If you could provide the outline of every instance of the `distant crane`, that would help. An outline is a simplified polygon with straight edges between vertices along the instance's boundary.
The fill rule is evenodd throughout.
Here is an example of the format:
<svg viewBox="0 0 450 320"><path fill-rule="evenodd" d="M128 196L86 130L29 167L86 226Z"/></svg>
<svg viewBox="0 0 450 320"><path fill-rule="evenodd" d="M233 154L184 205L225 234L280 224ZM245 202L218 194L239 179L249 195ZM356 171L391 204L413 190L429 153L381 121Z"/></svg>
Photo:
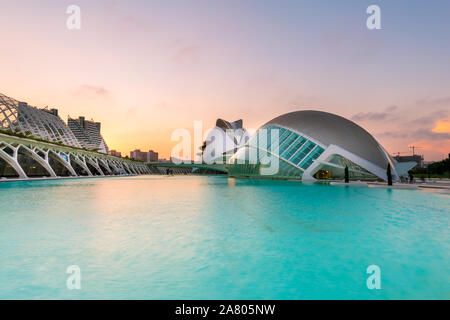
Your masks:
<svg viewBox="0 0 450 320"><path fill-rule="evenodd" d="M410 149L412 149L413 157L415 154L415 149L421 149L424 147L413 146L409 146Z"/></svg>

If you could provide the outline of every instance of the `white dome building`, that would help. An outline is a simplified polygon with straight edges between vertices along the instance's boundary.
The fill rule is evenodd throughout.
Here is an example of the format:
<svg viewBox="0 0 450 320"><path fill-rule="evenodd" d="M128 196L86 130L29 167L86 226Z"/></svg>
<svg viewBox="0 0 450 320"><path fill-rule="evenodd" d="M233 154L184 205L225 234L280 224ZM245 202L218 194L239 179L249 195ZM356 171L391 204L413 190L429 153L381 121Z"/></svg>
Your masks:
<svg viewBox="0 0 450 320"><path fill-rule="evenodd" d="M393 180L397 180L416 164L414 162L406 163L397 163L376 140L372 135L355 123L340 116L325 112L307 110L288 113L271 120L259 129L246 145L237 151L230 161L229 172L233 176L253 176L273 178L290 178L308 180L344 178L344 168L348 165L350 178L355 179L378 179L387 180L387 167L390 163ZM276 171L265 175L262 170L275 160L278 162ZM256 155L256 161L252 161L252 154Z"/></svg>

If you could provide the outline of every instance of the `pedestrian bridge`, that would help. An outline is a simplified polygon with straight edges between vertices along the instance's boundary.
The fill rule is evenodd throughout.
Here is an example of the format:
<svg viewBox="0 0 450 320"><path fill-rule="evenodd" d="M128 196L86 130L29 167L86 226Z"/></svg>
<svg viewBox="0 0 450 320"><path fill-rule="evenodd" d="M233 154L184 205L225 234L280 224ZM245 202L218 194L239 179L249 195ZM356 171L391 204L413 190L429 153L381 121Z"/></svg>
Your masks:
<svg viewBox="0 0 450 320"><path fill-rule="evenodd" d="M25 138L18 137L6 134L0 133L0 179L11 178L18 178L22 179L40 177L96 176L119 175L130 175L149 174L150 170L146 164L142 162L108 155L92 151Z"/></svg>
<svg viewBox="0 0 450 320"><path fill-rule="evenodd" d="M195 173L195 169L204 169L212 171L219 173L224 174L228 173L228 169L229 165L227 164L215 164L197 163L191 162L193 163L179 163L181 164L172 163L150 162L148 166L151 172L155 174L166 174L168 168L170 170L175 174L188 174Z"/></svg>

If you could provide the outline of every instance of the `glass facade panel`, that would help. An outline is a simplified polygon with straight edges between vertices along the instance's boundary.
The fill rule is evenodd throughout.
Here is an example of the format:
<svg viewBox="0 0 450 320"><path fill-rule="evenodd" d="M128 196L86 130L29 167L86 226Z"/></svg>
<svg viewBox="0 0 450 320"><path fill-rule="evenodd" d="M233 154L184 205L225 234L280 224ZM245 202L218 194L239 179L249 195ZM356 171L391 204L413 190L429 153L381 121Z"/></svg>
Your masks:
<svg viewBox="0 0 450 320"><path fill-rule="evenodd" d="M281 134L278 145L279 148L283 143L292 133L291 131L287 130L286 129L282 136ZM273 150L274 152L278 150L278 148L276 148Z"/></svg>
<svg viewBox="0 0 450 320"><path fill-rule="evenodd" d="M301 136L282 154L282 157L287 160L307 141L307 139Z"/></svg>
<svg viewBox="0 0 450 320"><path fill-rule="evenodd" d="M260 166L269 162L270 153L278 154L280 158L279 167L280 171L276 176L282 177L297 176L301 176L303 171L309 168L314 161L324 152L323 148L302 135L285 128L279 127L275 125L269 125L262 128L267 131L263 134L261 133L255 134L252 138L254 154L257 161L254 170L259 170ZM243 163L253 163L248 161L249 157L249 150L246 146L246 152L238 151L234 158L237 160L243 157L248 160ZM277 131L278 141L272 145L272 136L276 129ZM232 170L237 172L240 171L237 167Z"/></svg>
<svg viewBox="0 0 450 320"><path fill-rule="evenodd" d="M278 140L280 140L280 139L287 130L283 128L276 127L272 127L270 130L270 132L268 134L268 144L267 148L270 152L269 148L270 149L272 143L271 139L272 135L272 130L279 130L278 136Z"/></svg>
<svg viewBox="0 0 450 320"><path fill-rule="evenodd" d="M370 172L358 165L357 165L349 160L339 155L334 155L333 158L328 161L328 162L336 164L342 167L348 166L350 170L351 169L356 170L369 174L370 174Z"/></svg>
<svg viewBox="0 0 450 320"><path fill-rule="evenodd" d="M291 160L291 162L297 165L316 145L316 144L310 141L309 141L303 145L303 147L298 150Z"/></svg>
<svg viewBox="0 0 450 320"><path fill-rule="evenodd" d="M272 152L276 152L278 147L274 147L274 150L270 150L272 143L272 130L279 130L278 135L278 146L287 138L288 138L291 133L288 129L281 128L274 126L267 126L267 127L262 128L267 130L266 133L266 138L264 138L260 132L260 131L253 135L250 140L248 144L254 146L258 145L259 148L262 148ZM259 134L261 134L261 137L258 137ZM257 139L262 139L258 142Z"/></svg>
<svg viewBox="0 0 450 320"><path fill-rule="evenodd" d="M271 128L274 126L269 126L262 128L264 130L258 130L254 137L258 140L256 141L254 139L253 143L255 143L256 142L259 149L260 148L266 150L268 149L268 143L270 143L271 139ZM257 145L252 145L255 146Z"/></svg>
<svg viewBox="0 0 450 320"><path fill-rule="evenodd" d="M300 167L306 170L313 162L316 159L324 152L324 149L319 146L318 146L301 162Z"/></svg>
<svg viewBox="0 0 450 320"><path fill-rule="evenodd" d="M286 150L292 143L295 140L299 137L299 135L295 133L293 133L282 143L284 144L280 144L279 154L283 154Z"/></svg>

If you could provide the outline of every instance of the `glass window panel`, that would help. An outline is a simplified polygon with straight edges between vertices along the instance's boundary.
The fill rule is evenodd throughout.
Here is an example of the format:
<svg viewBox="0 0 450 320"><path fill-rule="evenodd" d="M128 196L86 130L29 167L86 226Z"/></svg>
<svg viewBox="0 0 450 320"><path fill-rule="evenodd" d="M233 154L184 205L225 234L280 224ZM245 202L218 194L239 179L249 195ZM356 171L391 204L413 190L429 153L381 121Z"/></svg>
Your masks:
<svg viewBox="0 0 450 320"><path fill-rule="evenodd" d="M273 153L277 153L279 148L286 140L287 139L291 136L292 132L288 130L286 130L280 138L278 144L279 145L272 148L274 149L270 151Z"/></svg>
<svg viewBox="0 0 450 320"><path fill-rule="evenodd" d="M303 145L292 158L290 161L295 164L297 165L316 145L313 142L309 141Z"/></svg>
<svg viewBox="0 0 450 320"><path fill-rule="evenodd" d="M299 135L295 133L293 133L282 143L284 144L280 144L279 154L283 154L283 153L291 144L291 143L299 137Z"/></svg>
<svg viewBox="0 0 450 320"><path fill-rule="evenodd" d="M286 131L282 134L284 135L280 135L279 144L280 147L286 139L290 136L292 132L288 130L284 130Z"/></svg>
<svg viewBox="0 0 450 320"><path fill-rule="evenodd" d="M288 160L307 140L307 139L301 136L282 154L282 156L283 158Z"/></svg>
<svg viewBox="0 0 450 320"><path fill-rule="evenodd" d="M272 126L266 126L268 127L264 127L264 128L266 132L266 138L264 142L263 136L262 138L261 136L262 141L259 141L263 144L261 144L261 148L263 148L267 150L269 148L271 140L271 136L272 130L276 127Z"/></svg>
<svg viewBox="0 0 450 320"><path fill-rule="evenodd" d="M316 159L324 152L324 149L319 146L317 146L308 156L305 160L304 159L300 165L300 167L306 170L313 162Z"/></svg>
<svg viewBox="0 0 450 320"><path fill-rule="evenodd" d="M289 132L285 129L274 126L266 126L266 127L261 128L266 130L266 133L264 134L259 130L252 136L248 143L250 145L257 146L264 149L269 150L269 149L271 145L271 136L272 130L279 130L279 139L285 139L289 136Z"/></svg>
<svg viewBox="0 0 450 320"><path fill-rule="evenodd" d="M268 141L270 141L270 126L266 126L268 127L264 127L257 131L257 135L256 133L255 138L258 141L253 141L257 143L258 148L264 149L268 149L267 148Z"/></svg>
<svg viewBox="0 0 450 320"><path fill-rule="evenodd" d="M272 130L277 130L278 128L279 132L278 135L278 140L280 140L280 139L287 130L283 128L275 127L274 127L270 130L274 129ZM269 150L271 146L272 142L271 139L271 134L268 140L268 145L267 149Z"/></svg>

